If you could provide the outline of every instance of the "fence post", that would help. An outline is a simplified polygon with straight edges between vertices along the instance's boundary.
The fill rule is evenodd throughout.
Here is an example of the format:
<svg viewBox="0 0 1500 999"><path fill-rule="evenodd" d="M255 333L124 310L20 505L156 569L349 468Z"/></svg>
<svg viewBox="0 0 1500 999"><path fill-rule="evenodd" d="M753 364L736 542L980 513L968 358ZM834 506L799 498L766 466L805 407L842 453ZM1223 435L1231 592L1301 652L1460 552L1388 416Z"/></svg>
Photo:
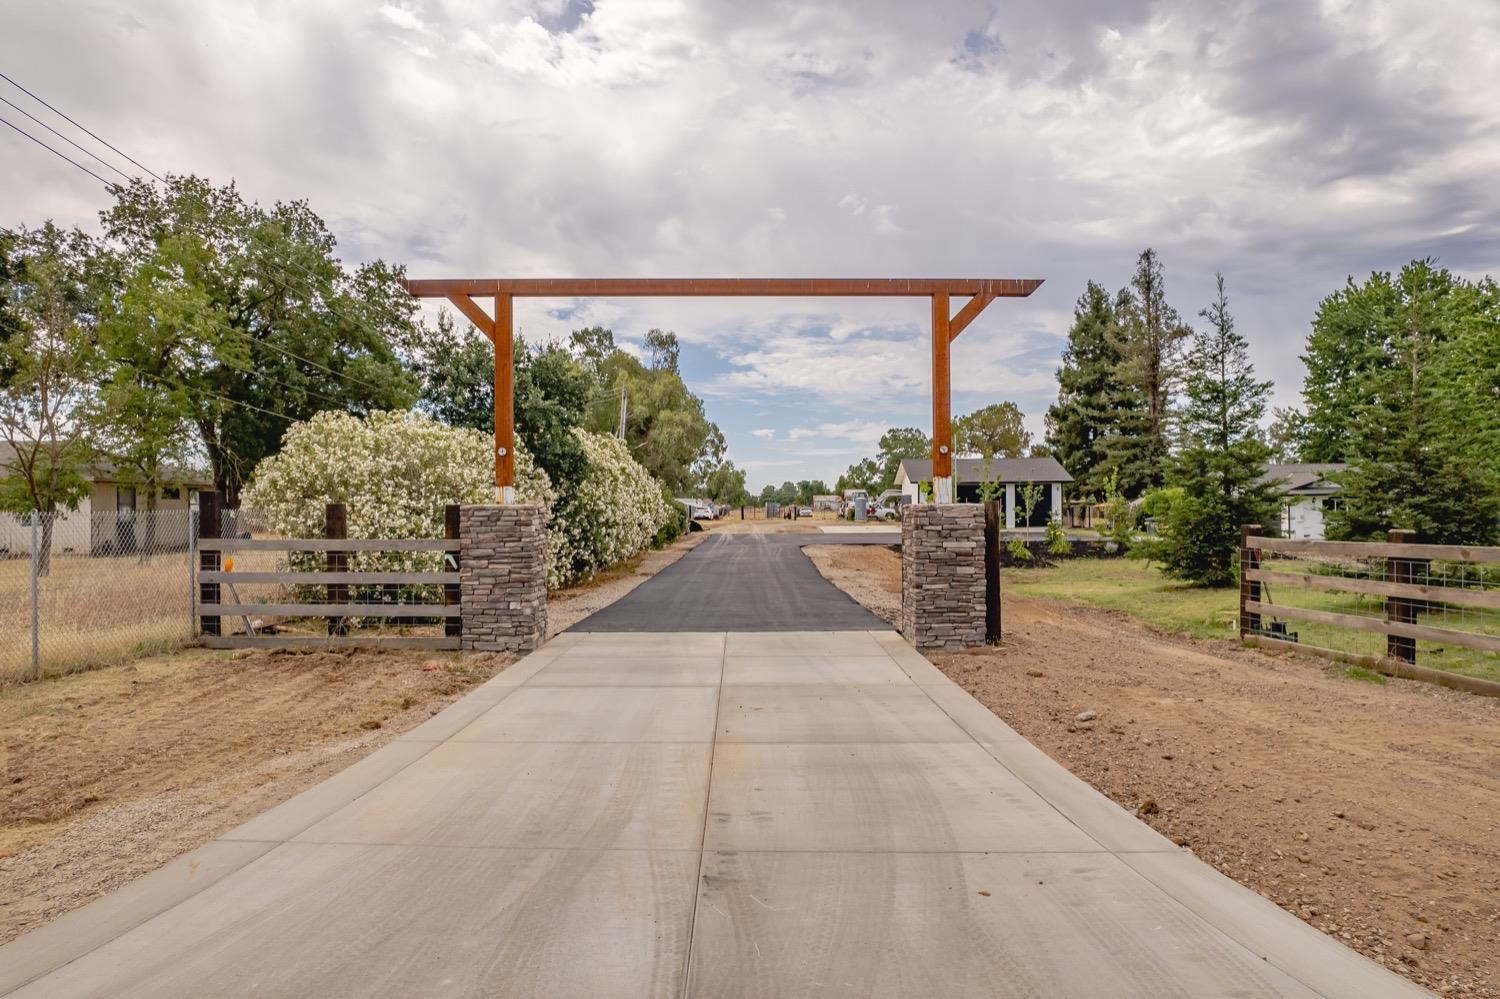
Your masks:
<svg viewBox="0 0 1500 999"><path fill-rule="evenodd" d="M39 645L40 641L39 588L40 554L39 531L41 515L40 511L33 511L31 518L31 536L30 585L31 607L31 670L33 679L38 679L40 675Z"/></svg>
<svg viewBox="0 0 1500 999"><path fill-rule="evenodd" d="M197 551L198 514L189 506L186 513L187 520L186 529L187 572L189 600L189 638L195 638L197 633L197 618L195 610L196 578L195 574Z"/></svg>
<svg viewBox="0 0 1500 999"><path fill-rule="evenodd" d="M215 539L221 537L221 494L216 491L204 491L199 494L200 502L198 525L198 538L203 539ZM199 571L219 571L221 567L221 551L202 549L199 554ZM220 602L220 585L216 583L200 582L198 589L198 602L216 604ZM216 615L199 616L199 630L202 635L217 636L221 634L220 617Z"/></svg>
<svg viewBox="0 0 1500 999"><path fill-rule="evenodd" d="M1248 613L1246 604L1251 601L1259 603L1262 597L1262 583L1258 580L1249 580L1246 575L1246 570L1260 568L1260 550L1249 546L1249 538L1258 535L1262 528L1259 524L1241 525L1240 534L1240 587L1239 632L1240 638L1244 639L1247 634L1258 634L1263 627L1260 613Z"/></svg>
<svg viewBox="0 0 1500 999"><path fill-rule="evenodd" d="M1386 577L1388 581L1404 584L1417 583L1416 567L1418 563L1427 564L1425 560L1417 560L1389 556L1386 561ZM1385 618L1387 622L1404 623L1416 623L1418 603L1401 597L1387 597L1385 604ZM1415 639L1403 636L1386 634L1386 656L1408 663L1416 663ZM1405 530L1390 530L1387 534L1387 542L1394 544L1413 544L1417 538L1416 532Z"/></svg>
<svg viewBox="0 0 1500 999"><path fill-rule="evenodd" d="M985 642L999 642L1002 636L1000 565L1000 503L996 500L986 500L984 504L984 529L983 533L985 584Z"/></svg>
<svg viewBox="0 0 1500 999"><path fill-rule="evenodd" d="M456 504L447 504L444 513L444 537L449 540L457 540L460 536L460 506ZM461 605L461 583L444 584L443 591L443 605L448 606ZM450 638L460 638L462 634L462 617L450 617L444 619L444 635ZM444 552L444 562L446 571L458 571L460 567L460 553L456 551Z"/></svg>
<svg viewBox="0 0 1500 999"><path fill-rule="evenodd" d="M347 513L344 503L328 503L325 508L325 539L347 539ZM330 551L326 553L325 568L328 572L348 572L348 553ZM349 599L347 584L331 583L327 587L327 599L330 604L347 603ZM329 616L327 623L327 632L331 637L347 633L347 619L339 616Z"/></svg>

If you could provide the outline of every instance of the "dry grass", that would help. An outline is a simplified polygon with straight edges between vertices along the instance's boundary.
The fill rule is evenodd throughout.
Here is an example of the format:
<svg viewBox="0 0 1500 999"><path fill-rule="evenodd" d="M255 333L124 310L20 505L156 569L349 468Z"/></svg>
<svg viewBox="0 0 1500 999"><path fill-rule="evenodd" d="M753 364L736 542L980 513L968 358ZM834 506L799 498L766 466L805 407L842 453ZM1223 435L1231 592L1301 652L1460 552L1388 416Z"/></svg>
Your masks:
<svg viewBox="0 0 1500 999"><path fill-rule="evenodd" d="M52 676L119 662L177 646L190 639L188 557L186 551L157 555L145 561L133 556L102 558L61 554L53 556L50 574L39 581L40 657L40 675ZM30 577L29 559L0 560L0 681L32 677Z"/></svg>

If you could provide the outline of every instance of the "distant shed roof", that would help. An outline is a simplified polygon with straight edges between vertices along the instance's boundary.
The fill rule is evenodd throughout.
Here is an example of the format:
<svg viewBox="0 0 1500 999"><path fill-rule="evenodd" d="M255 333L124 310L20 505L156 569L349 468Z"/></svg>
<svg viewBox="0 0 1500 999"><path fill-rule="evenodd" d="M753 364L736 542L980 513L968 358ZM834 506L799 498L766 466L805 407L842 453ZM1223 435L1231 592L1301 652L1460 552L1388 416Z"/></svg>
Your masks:
<svg viewBox="0 0 1500 999"><path fill-rule="evenodd" d="M1034 457L1030 458L997 458L990 462L988 468L983 458L955 458L954 463L955 481L961 485L992 481L1003 483L1067 483L1075 481L1054 457ZM902 459L899 468L899 477L915 482L931 480L932 476L932 463L930 459Z"/></svg>
<svg viewBox="0 0 1500 999"><path fill-rule="evenodd" d="M1277 491L1285 495L1328 495L1339 491L1339 483L1330 477L1350 467L1342 463L1273 463L1268 465L1261 481L1275 484Z"/></svg>

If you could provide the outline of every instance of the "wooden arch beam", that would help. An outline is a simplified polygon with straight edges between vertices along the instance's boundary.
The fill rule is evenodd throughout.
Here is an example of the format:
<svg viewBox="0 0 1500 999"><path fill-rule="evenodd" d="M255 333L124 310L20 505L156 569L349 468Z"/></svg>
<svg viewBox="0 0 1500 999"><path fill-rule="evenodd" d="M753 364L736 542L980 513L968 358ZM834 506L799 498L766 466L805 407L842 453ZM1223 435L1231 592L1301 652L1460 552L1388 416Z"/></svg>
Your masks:
<svg viewBox="0 0 1500 999"><path fill-rule="evenodd" d="M757 296L762 297L930 297L932 306L933 440L934 494L939 503L954 501L952 474L950 344L995 298L1025 298L1043 283L1038 279L929 278L925 279L744 279L522 279L486 278L482 279L403 279L402 286L416 298L446 298L495 344L495 471L498 501L512 503L514 494L513 355L514 298ZM493 318L474 300L474 296L495 298ZM970 298L957 315L950 315L951 296Z"/></svg>
<svg viewBox="0 0 1500 999"><path fill-rule="evenodd" d="M949 320L949 335L950 341L957 338L963 331L995 298L994 293L982 292L973 296L958 313Z"/></svg>
<svg viewBox="0 0 1500 999"><path fill-rule="evenodd" d="M454 292L446 296L448 301L452 303L461 313L493 342L496 338L496 323L468 294Z"/></svg>

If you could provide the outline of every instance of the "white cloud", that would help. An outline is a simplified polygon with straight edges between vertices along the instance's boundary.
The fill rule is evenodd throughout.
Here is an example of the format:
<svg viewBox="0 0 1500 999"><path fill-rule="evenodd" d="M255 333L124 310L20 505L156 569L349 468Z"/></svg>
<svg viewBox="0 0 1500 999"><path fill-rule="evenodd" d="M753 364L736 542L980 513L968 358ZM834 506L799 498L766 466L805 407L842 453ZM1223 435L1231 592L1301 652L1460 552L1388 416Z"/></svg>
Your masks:
<svg viewBox="0 0 1500 999"><path fill-rule="evenodd" d="M777 431L773 428L760 428L751 431L751 436L769 441L774 439Z"/></svg>
<svg viewBox="0 0 1500 999"><path fill-rule="evenodd" d="M1036 276L1048 281L1031 300L996 302L954 346L954 384L960 398L1015 395L1033 420L1047 401L1069 312L1086 279L1122 286L1138 249L1152 244L1166 261L1169 298L1190 318L1208 298L1214 270L1222 270L1261 375L1277 379L1278 402L1292 401L1302 374L1298 353L1314 307L1347 277L1430 254L1466 274L1500 271L1500 108L1489 80L1500 39L1500 7L1491 0L1449 0L1438 17L1420 0L1018 0L997 11L958 1L845 0L788 7L653 0L385 0L251 6L164 0L150 4L16 4L7 22L6 71L160 172L201 172L264 201L305 197L339 235L345 259L401 259L414 275ZM770 304L745 300L582 302L564 319L548 314L568 302L521 302L517 318L531 336L546 338L595 321L635 336L654 325L676 330L689 348L719 351L730 370L707 385L711 408L774 405L767 429L820 428L825 414L800 411L825 401L871 421L921 420L930 382L924 302L885 299ZM106 199L97 183L16 136L0 141L0 227L56 220L91 225Z"/></svg>

